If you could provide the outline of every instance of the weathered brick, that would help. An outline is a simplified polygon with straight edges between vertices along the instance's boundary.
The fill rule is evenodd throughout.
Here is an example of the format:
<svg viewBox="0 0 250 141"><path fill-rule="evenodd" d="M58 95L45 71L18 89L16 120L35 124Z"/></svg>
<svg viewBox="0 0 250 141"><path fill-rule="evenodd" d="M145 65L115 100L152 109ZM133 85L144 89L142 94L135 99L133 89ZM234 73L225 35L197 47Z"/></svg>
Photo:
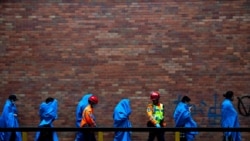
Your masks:
<svg viewBox="0 0 250 141"><path fill-rule="evenodd" d="M55 127L75 127L75 109L78 102L84 93L91 92L100 97L100 102L95 111L99 127L112 127L112 116L115 105L122 98L131 98L132 110L131 120L134 127L145 127L147 120L145 107L149 102L149 91L158 90L162 93L161 100L166 106L166 118L168 127L174 127L172 115L179 96L188 95L192 98L192 102L196 108L193 113L200 127L208 127L212 126L219 127L219 117L215 121L215 125L210 124L208 115L209 109L216 104L218 108L223 99L222 94L228 90L233 90L237 96L249 95L250 87L250 79L249 66L250 62L249 21L249 4L246 0L230 1L208 1L194 0L190 1L178 0L171 0L164 2L141 0L136 1L108 0L91 0L87 1L79 0L49 0L35 1L31 0L15 1L2 0L0 6L0 89L1 93L0 102L0 108L9 94L16 93L20 100L17 103L20 121L20 126L38 126L39 120L38 113L39 105L46 97L51 96L57 98L59 102L59 119L54 122ZM221 140L222 133L202 133L197 136L198 140L208 141L212 140L217 141ZM61 141L72 141L75 133L58 133ZM147 134L134 132L132 136L133 140L139 141L146 140ZM249 117L239 116L242 127L249 127ZM113 139L113 133L104 133L105 141ZM166 133L166 140L174 140L174 133ZM250 139L249 133L243 133L243 141ZM34 139L34 132L28 133L29 140ZM233 102L237 107L237 99Z"/></svg>

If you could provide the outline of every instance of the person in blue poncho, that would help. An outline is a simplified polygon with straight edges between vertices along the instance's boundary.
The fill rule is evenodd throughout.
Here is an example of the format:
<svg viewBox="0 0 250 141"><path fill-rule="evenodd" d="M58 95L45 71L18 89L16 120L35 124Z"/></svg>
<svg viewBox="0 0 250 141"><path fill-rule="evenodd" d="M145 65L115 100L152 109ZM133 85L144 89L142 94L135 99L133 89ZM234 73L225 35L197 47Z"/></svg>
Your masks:
<svg viewBox="0 0 250 141"><path fill-rule="evenodd" d="M173 116L175 123L175 127L186 127L193 128L197 127L197 125L195 121L193 119L191 115L191 106L190 108L189 104L191 100L188 96L184 96L181 101L182 102L179 102L174 112ZM181 132L180 137L180 141L193 141L195 139L195 135L199 133L197 132L192 131L190 132L184 132L186 133Z"/></svg>
<svg viewBox="0 0 250 141"><path fill-rule="evenodd" d="M53 127L52 122L58 118L57 113L58 107L58 103L56 99L49 97L45 100L46 101L41 103L39 111L40 118L40 122L39 127L49 128ZM56 132L47 131L45 130L46 131L37 132L36 134L35 141L57 141L59 140Z"/></svg>
<svg viewBox="0 0 250 141"><path fill-rule="evenodd" d="M234 98L234 93L231 91L227 91L225 95L224 93L223 95L225 98L221 105L221 127L224 128L239 128L240 126L238 116L238 114L234 107L232 102ZM223 141L241 141L241 137L240 132L234 132L228 131L230 132L224 132L224 137Z"/></svg>
<svg viewBox="0 0 250 141"><path fill-rule="evenodd" d="M17 109L15 103L18 99L17 99L16 95L10 95L8 99L7 99L5 104L3 110L2 114L0 118L0 128L6 128L19 127L19 125L17 117ZM0 141L22 141L22 136L20 132L0 132Z"/></svg>
<svg viewBox="0 0 250 141"><path fill-rule="evenodd" d="M76 127L79 128L80 128L80 124L82 119L82 113L86 107L87 107L89 103L88 102L89 97L93 95L89 93L87 94L85 94L79 102L76 109ZM76 134L75 141L81 141L83 140L83 136L82 132L77 132Z"/></svg>
<svg viewBox="0 0 250 141"><path fill-rule="evenodd" d="M131 121L130 123L129 117L131 113L130 100L128 99L122 99L116 106L114 109L113 116L114 123L114 127L118 128L131 128L132 126ZM131 132L127 131L126 132L122 131L116 131L114 137L114 141L131 141Z"/></svg>

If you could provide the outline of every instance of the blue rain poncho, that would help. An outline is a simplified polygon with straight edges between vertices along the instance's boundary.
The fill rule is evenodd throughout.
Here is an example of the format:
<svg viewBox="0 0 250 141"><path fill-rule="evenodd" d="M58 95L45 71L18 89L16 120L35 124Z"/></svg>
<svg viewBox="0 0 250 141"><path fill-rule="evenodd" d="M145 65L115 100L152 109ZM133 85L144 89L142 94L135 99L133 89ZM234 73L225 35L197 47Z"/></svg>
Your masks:
<svg viewBox="0 0 250 141"><path fill-rule="evenodd" d="M239 128L240 126L238 118L238 114L234 107L232 103L229 99L226 99L222 102L221 107L221 127L224 128ZM234 132L228 131L230 132L224 132L224 135L227 137L232 136L233 140L234 141L241 141L241 137L240 132Z"/></svg>
<svg viewBox="0 0 250 141"><path fill-rule="evenodd" d="M192 119L191 113L190 113L188 105L182 102L180 102L177 106L176 108L173 116L175 121L175 127L182 127L193 128L197 127L197 126L196 122ZM196 133L197 134L199 133L195 131L190 131L192 132L186 132L185 134L187 141L193 141L195 137Z"/></svg>
<svg viewBox="0 0 250 141"><path fill-rule="evenodd" d="M76 127L80 127L80 125L82 118L82 113L83 111L89 103L88 102L89 97L93 95L91 94L86 94L86 96L85 94L79 102L76 109Z"/></svg>
<svg viewBox="0 0 250 141"><path fill-rule="evenodd" d="M130 121L129 120L129 115L131 114L130 101L129 99L122 99L116 106L114 110L113 117L114 123L114 127L119 128L131 128L132 126ZM131 132L117 131L116 133L115 131L114 141L131 141Z"/></svg>
<svg viewBox="0 0 250 141"><path fill-rule="evenodd" d="M5 104L3 110L2 115L0 117L0 128L6 128L19 127L19 125L17 117L17 109L15 104L8 99ZM0 132L0 141L8 141L10 139L11 133L12 132ZM15 132L16 136L16 140L14 141L22 141L22 137L21 132Z"/></svg>
<svg viewBox="0 0 250 141"><path fill-rule="evenodd" d="M76 109L76 127L80 128L80 124L82 119L82 113L83 111L89 103L88 102L89 97L93 95L91 94L86 94L86 96L85 94L79 102ZM76 133L76 137L75 141L81 141L83 140L83 136L82 132L78 132Z"/></svg>
<svg viewBox="0 0 250 141"><path fill-rule="evenodd" d="M39 112L40 118L40 122L39 127L42 127L47 125L51 127L53 127L53 121L57 119L58 118L57 114L58 108L58 103L56 99L52 100L54 101L48 103L44 102L43 101L41 105L40 106ZM53 132L53 141L57 141L59 140L56 132ZM37 132L36 135L35 141L37 141L40 135L40 132Z"/></svg>

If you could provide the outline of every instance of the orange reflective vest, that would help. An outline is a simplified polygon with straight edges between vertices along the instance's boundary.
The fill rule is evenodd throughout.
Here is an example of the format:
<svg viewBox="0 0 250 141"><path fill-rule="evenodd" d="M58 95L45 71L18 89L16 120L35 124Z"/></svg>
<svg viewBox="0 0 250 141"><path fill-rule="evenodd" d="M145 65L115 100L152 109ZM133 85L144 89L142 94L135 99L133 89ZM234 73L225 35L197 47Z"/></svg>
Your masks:
<svg viewBox="0 0 250 141"><path fill-rule="evenodd" d="M91 105L88 105L84 110L82 114L82 119L80 125L80 127L86 127L84 126L91 127L96 127L95 119L93 113L93 107L92 109Z"/></svg>

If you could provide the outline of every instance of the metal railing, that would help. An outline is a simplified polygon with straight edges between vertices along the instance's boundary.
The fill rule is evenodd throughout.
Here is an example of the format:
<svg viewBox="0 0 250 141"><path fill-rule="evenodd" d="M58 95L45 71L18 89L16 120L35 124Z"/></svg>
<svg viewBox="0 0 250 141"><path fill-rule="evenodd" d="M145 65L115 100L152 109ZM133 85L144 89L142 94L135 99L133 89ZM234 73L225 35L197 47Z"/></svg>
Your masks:
<svg viewBox="0 0 250 141"><path fill-rule="evenodd" d="M125 131L140 132L160 131L170 132L174 132L175 134L175 141L179 141L180 132L198 131L199 132L225 132L229 131L238 132L250 132L250 128L214 128L199 128L201 127L195 128L164 128L146 127L142 128L138 127L128 128L118 128L106 127L88 128L60 127L55 127L51 128L47 127L20 127L18 128L0 128L0 132L11 132L15 131L18 132L22 132L22 135L23 141L27 141L27 132L47 131L66 132L88 131L94 131L98 133L98 141L103 141L103 132Z"/></svg>
<svg viewBox="0 0 250 141"><path fill-rule="evenodd" d="M46 127L20 127L18 128L0 128L0 132L9 132L14 131L23 132L27 132L46 131L68 132L85 131L90 131L88 130L95 131L109 132L114 131L124 131L143 132L156 131L175 132L179 131L182 132L194 131L203 132L224 132L228 131L241 132L250 132L250 128L249 127L237 128L217 128L219 127L207 128L200 127L194 128L171 128L162 128L148 127L144 127L122 128L105 127L87 128L83 128L65 127L52 127L54 128Z"/></svg>

